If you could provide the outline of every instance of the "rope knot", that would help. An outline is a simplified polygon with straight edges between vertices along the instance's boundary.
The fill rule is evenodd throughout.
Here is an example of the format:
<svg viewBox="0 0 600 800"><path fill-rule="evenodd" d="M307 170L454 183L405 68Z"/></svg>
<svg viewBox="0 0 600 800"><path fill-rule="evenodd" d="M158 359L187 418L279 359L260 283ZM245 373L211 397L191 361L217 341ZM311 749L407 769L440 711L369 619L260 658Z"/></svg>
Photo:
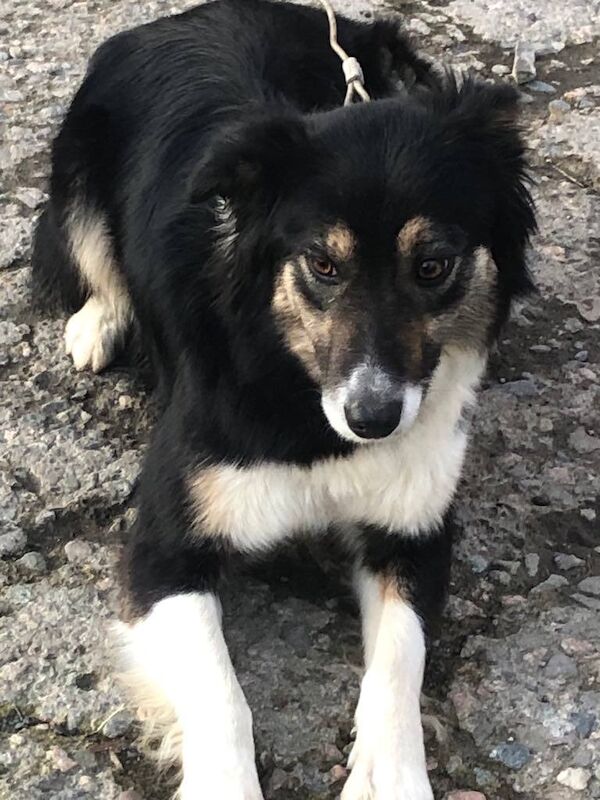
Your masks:
<svg viewBox="0 0 600 800"><path fill-rule="evenodd" d="M349 55L340 45L337 38L337 26L335 14L329 0L319 0L328 17L330 32L330 45L333 51L337 54L341 61L347 87L344 105L352 104L355 93L361 99L366 102L370 101L370 97L364 86L364 77L362 69L357 59Z"/></svg>
<svg viewBox="0 0 600 800"><path fill-rule="evenodd" d="M358 81L364 85L364 75L359 61L354 57L349 57L342 62L342 66L347 85L356 81Z"/></svg>

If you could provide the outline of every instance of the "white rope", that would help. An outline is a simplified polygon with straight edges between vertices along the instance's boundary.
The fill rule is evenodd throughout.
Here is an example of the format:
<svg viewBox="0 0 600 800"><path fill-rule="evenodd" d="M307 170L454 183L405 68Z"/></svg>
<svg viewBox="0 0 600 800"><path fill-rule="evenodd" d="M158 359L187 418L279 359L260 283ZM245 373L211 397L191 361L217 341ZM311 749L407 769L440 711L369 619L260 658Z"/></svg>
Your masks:
<svg viewBox="0 0 600 800"><path fill-rule="evenodd" d="M364 77L360 63L355 57L351 57L340 45L337 38L337 23L335 13L329 1L330 0L319 0L327 15L329 23L330 35L330 45L332 49L338 56L342 62L342 66L347 86L346 97L345 95L344 105L352 104L355 94L359 96L363 101L367 102L371 99L364 85Z"/></svg>

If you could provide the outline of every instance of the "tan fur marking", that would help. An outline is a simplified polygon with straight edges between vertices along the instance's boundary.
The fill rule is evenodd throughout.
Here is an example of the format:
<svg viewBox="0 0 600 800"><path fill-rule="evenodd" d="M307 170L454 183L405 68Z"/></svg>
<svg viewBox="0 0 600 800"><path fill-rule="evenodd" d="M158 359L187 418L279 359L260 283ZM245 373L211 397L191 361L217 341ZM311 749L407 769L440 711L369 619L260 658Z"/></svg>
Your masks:
<svg viewBox="0 0 600 800"><path fill-rule="evenodd" d="M325 239L326 246L335 258L342 260L348 260L353 257L356 247L356 237L348 227L341 223L338 223L328 230Z"/></svg>
<svg viewBox="0 0 600 800"><path fill-rule="evenodd" d="M398 583L398 578L393 575L385 575L377 578L381 594L382 601L385 603L401 600L404 602L409 602L406 594Z"/></svg>
<svg viewBox="0 0 600 800"><path fill-rule="evenodd" d="M422 216L417 216L408 220L398 233L397 240L399 250L402 255L406 257L410 256L416 247L431 231L431 221Z"/></svg>
<svg viewBox="0 0 600 800"><path fill-rule="evenodd" d="M418 319L406 325L402 332L402 340L406 355L406 365L408 376L415 380L419 380L422 367L424 341L426 336L426 323L424 319Z"/></svg>
<svg viewBox="0 0 600 800"><path fill-rule="evenodd" d="M228 512L226 500L219 487L220 479L220 469L217 465L196 471L190 483L190 495L195 513L194 518L196 527L201 527L206 534L214 535L221 531L226 531L228 527Z"/></svg>
<svg viewBox="0 0 600 800"><path fill-rule="evenodd" d="M488 250L481 246L475 253L474 271L465 295L457 307L428 321L426 325L426 334L439 344L451 344L481 348L486 346L490 322L494 318L495 298L497 283L497 267Z"/></svg>
<svg viewBox="0 0 600 800"><path fill-rule="evenodd" d="M315 343L328 341L330 335L331 321L328 314L312 309L295 286L292 264L285 264L276 281L272 304L272 308L281 333L290 351L295 354L304 366L309 375L316 381L320 381L321 373L315 349Z"/></svg>

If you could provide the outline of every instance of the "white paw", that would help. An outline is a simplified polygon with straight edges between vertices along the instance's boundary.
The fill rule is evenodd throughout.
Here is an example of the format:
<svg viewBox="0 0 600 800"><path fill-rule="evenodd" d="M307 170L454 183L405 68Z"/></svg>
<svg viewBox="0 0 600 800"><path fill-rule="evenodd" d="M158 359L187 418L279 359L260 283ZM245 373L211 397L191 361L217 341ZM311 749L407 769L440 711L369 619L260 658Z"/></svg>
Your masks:
<svg viewBox="0 0 600 800"><path fill-rule="evenodd" d="M89 366L95 372L101 371L112 361L118 341L124 333L116 312L93 295L79 311L70 318L65 328L65 345L66 353L72 357L75 368L81 370Z"/></svg>
<svg viewBox="0 0 600 800"><path fill-rule="evenodd" d="M351 772L342 792L341 800L435 800L425 767L409 764L401 748L396 751L385 746L371 748L364 746L358 738L352 751L349 761Z"/></svg>
<svg viewBox="0 0 600 800"><path fill-rule="evenodd" d="M236 770L227 771L213 768L212 765L207 765L201 774L191 777L186 775L179 789L177 796L178 800L263 800L263 796L253 764L249 774L239 775Z"/></svg>

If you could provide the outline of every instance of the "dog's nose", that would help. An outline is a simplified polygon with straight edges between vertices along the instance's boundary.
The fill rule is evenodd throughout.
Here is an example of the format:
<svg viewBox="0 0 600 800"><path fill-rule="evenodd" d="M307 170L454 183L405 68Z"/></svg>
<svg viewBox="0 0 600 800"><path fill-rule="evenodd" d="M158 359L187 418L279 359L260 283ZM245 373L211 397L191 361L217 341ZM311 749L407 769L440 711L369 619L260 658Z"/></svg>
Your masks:
<svg viewBox="0 0 600 800"><path fill-rule="evenodd" d="M373 439L386 437L394 431L399 424L402 411L402 401L397 399L385 401L375 396L352 400L348 400L344 407L344 411L347 423L353 433L362 438Z"/></svg>

